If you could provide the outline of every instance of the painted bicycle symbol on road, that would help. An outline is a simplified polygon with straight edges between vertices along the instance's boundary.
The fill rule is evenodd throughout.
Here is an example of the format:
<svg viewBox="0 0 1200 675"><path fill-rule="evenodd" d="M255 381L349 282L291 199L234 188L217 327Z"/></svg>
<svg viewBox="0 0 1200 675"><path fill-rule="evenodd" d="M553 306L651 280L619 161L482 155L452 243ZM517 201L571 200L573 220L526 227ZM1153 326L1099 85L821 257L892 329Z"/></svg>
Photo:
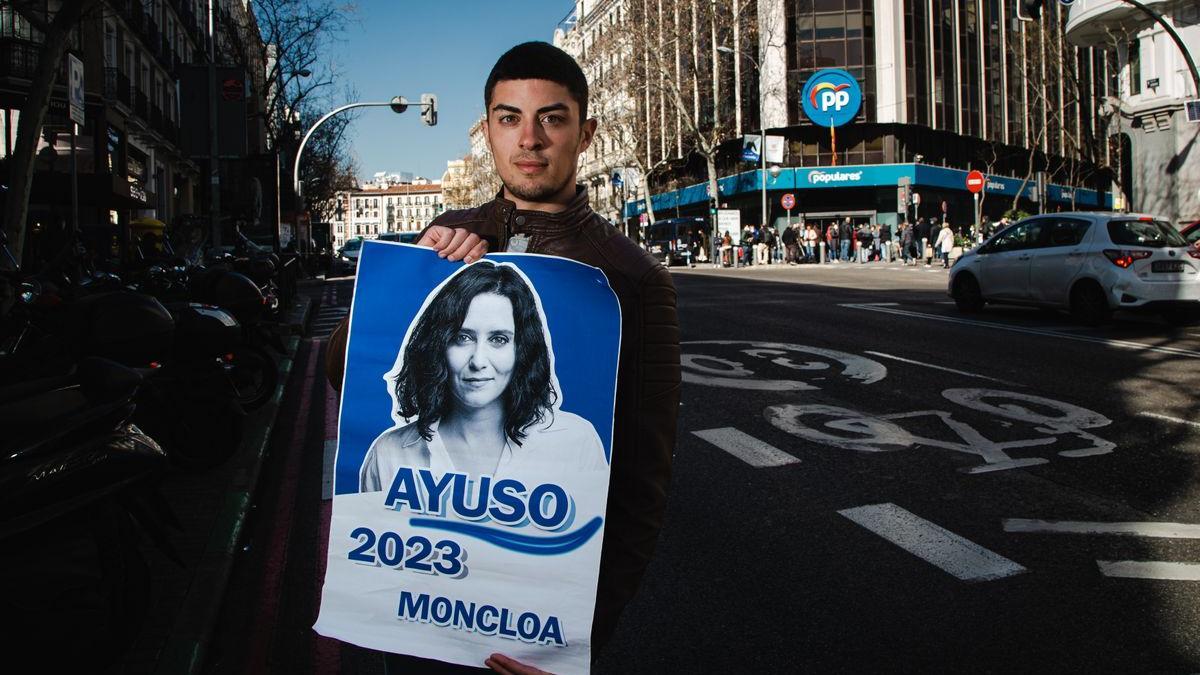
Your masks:
<svg viewBox="0 0 1200 675"><path fill-rule="evenodd" d="M1036 448L1055 449L1059 457L1076 458L1108 454L1117 446L1089 431L1110 425L1112 421L1099 413L1072 404L1022 392L977 388L951 388L940 392L945 400L1007 429L1005 435L1018 437L1005 440L990 439L976 426L954 416L957 411L928 409L882 414L820 403L785 403L768 406L762 414L776 428L798 438L826 447L863 452L889 452L919 447L934 448L976 456L984 463L959 470L968 473L984 473L1050 463L1048 457L1016 457L1013 452ZM838 351L792 344L727 341L684 342L685 353L681 356L685 382L720 387L782 392L808 392L841 378L853 383L872 384L887 377L887 367L869 358ZM934 435L936 429L948 430L956 439ZM791 378L780 377L780 369L796 373Z"/></svg>

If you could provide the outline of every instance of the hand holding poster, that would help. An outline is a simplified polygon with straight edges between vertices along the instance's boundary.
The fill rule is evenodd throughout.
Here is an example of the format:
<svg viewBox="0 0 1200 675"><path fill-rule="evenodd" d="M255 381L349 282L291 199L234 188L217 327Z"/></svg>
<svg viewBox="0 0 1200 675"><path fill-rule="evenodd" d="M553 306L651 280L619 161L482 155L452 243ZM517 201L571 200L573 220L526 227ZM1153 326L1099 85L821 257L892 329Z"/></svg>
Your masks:
<svg viewBox="0 0 1200 675"><path fill-rule="evenodd" d="M367 241L361 256L351 317L341 412L327 569L317 632L366 647L477 666L496 651L552 672L586 672L590 662L590 637L608 486L620 320L616 299L601 271L564 258L500 253L470 265L447 262L428 249Z"/></svg>

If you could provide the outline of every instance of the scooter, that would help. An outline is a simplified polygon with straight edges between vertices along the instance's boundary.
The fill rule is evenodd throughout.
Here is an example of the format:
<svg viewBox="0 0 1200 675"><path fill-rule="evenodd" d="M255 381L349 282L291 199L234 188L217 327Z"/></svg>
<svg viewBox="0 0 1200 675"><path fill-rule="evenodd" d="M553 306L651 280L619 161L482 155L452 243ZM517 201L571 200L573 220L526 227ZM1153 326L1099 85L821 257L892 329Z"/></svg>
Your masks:
<svg viewBox="0 0 1200 675"><path fill-rule="evenodd" d="M43 671L75 670L92 672L117 662L134 641L146 613L150 591L150 576L138 546L145 536L176 562L180 561L166 533L178 525L155 487L168 462L163 449L131 422L142 378L133 370L103 359L84 359L72 373L0 388L0 469L0 612L9 619L6 630L7 655L13 662L37 662Z"/></svg>

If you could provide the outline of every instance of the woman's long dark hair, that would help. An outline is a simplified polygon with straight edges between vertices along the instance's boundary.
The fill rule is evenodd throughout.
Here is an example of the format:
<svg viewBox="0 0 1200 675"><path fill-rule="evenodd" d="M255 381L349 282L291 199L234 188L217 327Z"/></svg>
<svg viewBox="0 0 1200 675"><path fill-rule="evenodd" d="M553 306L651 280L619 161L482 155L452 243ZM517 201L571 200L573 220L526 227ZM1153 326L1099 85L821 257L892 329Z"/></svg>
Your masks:
<svg viewBox="0 0 1200 675"><path fill-rule="evenodd" d="M444 285L419 317L404 353L403 364L394 384L399 413L406 418L417 416L418 431L425 440L432 440L432 426L445 415L453 401L446 351L462 325L472 300L480 294L493 293L508 298L513 306L515 333L515 361L510 381L503 394L505 435L519 446L524 439L530 426L542 423L559 398L552 381L550 357L542 322L532 291L513 267L481 261L468 266Z"/></svg>

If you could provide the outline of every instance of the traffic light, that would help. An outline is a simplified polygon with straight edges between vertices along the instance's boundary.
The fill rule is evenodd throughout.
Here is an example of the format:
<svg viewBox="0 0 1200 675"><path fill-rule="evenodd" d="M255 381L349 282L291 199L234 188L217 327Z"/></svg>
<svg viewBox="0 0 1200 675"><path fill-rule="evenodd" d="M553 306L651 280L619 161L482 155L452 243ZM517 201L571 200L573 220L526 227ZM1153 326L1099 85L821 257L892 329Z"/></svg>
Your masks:
<svg viewBox="0 0 1200 675"><path fill-rule="evenodd" d="M427 125L434 126L437 124L437 97L433 94L422 94L421 97L422 110L421 114L423 122Z"/></svg>
<svg viewBox="0 0 1200 675"><path fill-rule="evenodd" d="M407 100L401 96L394 96L390 102L390 107L393 112L398 113L403 113L406 111L408 104Z"/></svg>
<svg viewBox="0 0 1200 675"><path fill-rule="evenodd" d="M1039 19L1044 0L1019 0L1016 9L1018 19L1027 21L1031 21Z"/></svg>

